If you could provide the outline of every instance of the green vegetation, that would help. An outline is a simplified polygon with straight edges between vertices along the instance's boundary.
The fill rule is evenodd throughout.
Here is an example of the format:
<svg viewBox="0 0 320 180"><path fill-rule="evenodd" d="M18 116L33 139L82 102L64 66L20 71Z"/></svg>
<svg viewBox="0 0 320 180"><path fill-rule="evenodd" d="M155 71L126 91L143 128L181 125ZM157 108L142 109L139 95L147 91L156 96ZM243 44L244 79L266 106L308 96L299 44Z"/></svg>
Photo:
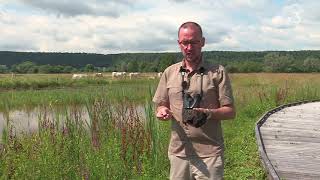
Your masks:
<svg viewBox="0 0 320 180"><path fill-rule="evenodd" d="M128 83L133 84L135 83L140 84L140 82L148 82L148 83L152 82L151 79L155 79L156 73L146 73L142 74L137 78L131 81L128 77L120 79L112 79L111 73L103 73L102 76L104 77L96 77L94 73L87 73L88 77L84 77L79 79L72 79L72 74L49 74L51 75L45 74L0 74L0 90L9 90L16 89L14 90L24 89L28 89L35 90L39 89L60 88L68 88L83 87L92 86L111 85L115 81L118 83L123 84Z"/></svg>
<svg viewBox="0 0 320 180"><path fill-rule="evenodd" d="M61 89L25 90L13 90L3 91L0 95L0 109L7 117L8 128L2 132L2 142L0 146L0 178L5 179L19 179L23 178L32 179L121 179L167 179L169 172L169 162L167 158L167 149L170 133L170 122L157 121L154 115L154 108L151 102L151 98L157 84L157 80L140 79L136 80L116 80L100 85L96 84L97 79L88 79L93 86L79 86ZM225 179L265 179L266 176L261 166L255 139L254 129L256 121L268 110L282 104L304 100L320 99L320 74L231 74L237 111L236 119L223 122L224 137L226 149L225 156ZM39 130L35 133L16 136L10 118L9 111L17 109L31 110L35 107L41 107L42 111L39 115ZM53 120L47 118L47 110L60 108L60 116ZM84 105L89 113L89 120L85 121L81 114L81 109ZM59 76L57 75L47 75L38 79ZM145 113L141 113L138 107L143 107Z"/></svg>
<svg viewBox="0 0 320 180"><path fill-rule="evenodd" d="M176 62L180 61L182 57L181 53L133 53L111 54L106 55L100 54L74 53L51 53L29 52L8 52L0 51L0 73L62 73L85 72L108 72L115 71L138 72L162 72L167 66ZM289 73L298 72L320 72L320 50L312 51L272 51L250 52L218 51L211 51L203 52L204 59L209 62L217 64L221 64L225 66L229 72L236 73L240 72L244 73L253 72L285 72Z"/></svg>

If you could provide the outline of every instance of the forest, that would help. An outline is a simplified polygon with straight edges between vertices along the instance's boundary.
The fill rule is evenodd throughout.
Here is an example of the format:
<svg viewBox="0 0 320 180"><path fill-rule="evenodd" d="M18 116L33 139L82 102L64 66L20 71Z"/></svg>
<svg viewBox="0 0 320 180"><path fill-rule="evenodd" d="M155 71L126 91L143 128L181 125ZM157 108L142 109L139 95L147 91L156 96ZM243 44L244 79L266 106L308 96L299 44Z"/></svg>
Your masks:
<svg viewBox="0 0 320 180"><path fill-rule="evenodd" d="M181 53L175 52L151 53L132 53L110 54L71 53L51 52L22 52L0 51L0 73L63 73L86 72L109 72L116 71L139 72L162 72L168 66L176 62L180 61L182 57ZM320 50L306 50L304 51L220 51L207 51L203 52L203 56L204 60L214 64L220 64L225 66L229 72L234 73L270 72L278 73L285 72L285 73L320 72Z"/></svg>

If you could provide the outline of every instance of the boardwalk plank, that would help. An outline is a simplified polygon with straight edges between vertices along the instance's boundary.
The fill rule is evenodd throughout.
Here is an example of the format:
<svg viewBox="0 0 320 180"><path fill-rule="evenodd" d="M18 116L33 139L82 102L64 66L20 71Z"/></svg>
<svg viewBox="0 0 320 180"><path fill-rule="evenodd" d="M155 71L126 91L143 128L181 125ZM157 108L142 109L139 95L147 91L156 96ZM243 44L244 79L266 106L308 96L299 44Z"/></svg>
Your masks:
<svg viewBox="0 0 320 180"><path fill-rule="evenodd" d="M320 179L320 102L314 102L285 108L269 116L260 127L259 132L261 136L265 152L270 162L281 179Z"/></svg>
<svg viewBox="0 0 320 180"><path fill-rule="evenodd" d="M301 129L299 130L295 129L291 129L285 128L287 129L281 128L261 128L262 130L261 132L262 136L267 136L271 135L278 136L289 136L306 137L316 137L320 138L320 131L305 129Z"/></svg>
<svg viewBox="0 0 320 180"><path fill-rule="evenodd" d="M280 150L282 154L283 153L286 153L288 155L290 152L292 155L297 154L301 155L299 154L303 153L305 157L306 156L311 156L313 158L320 158L320 157L314 157L318 155L320 155L318 151L313 149L307 148L295 148L295 150L292 150L292 147L286 147L270 146L272 147L268 147L264 148L268 151L268 155L270 155L274 153L279 153Z"/></svg>
<svg viewBox="0 0 320 180"><path fill-rule="evenodd" d="M308 129L318 131L320 131L320 126L316 124L303 124L303 122L299 123L293 123L289 122L291 123L277 123L267 124L262 127L276 128L293 129ZM319 124L320 122L320 121L318 122Z"/></svg>
<svg viewBox="0 0 320 180"><path fill-rule="evenodd" d="M264 123L266 124L270 124L279 122L284 123L294 122L297 123L295 122L304 123L316 123L317 126L317 124L320 120L320 116L306 117L296 117L298 116L292 117L274 116L267 119L269 120Z"/></svg>
<svg viewBox="0 0 320 180"><path fill-rule="evenodd" d="M274 159L270 159L275 163L273 164L277 172L278 171L287 171L294 172L298 174L307 174L318 175L318 177L320 177L320 173L317 164L301 164L301 162L291 163L289 161L285 161L285 159L281 159L281 158L276 160ZM291 161L292 161L292 159L288 159Z"/></svg>
<svg viewBox="0 0 320 180"><path fill-rule="evenodd" d="M282 141L299 142L309 142L320 143L320 138L319 138L320 136L316 137L310 137L312 136L307 137L299 136L280 135L265 135L265 133L263 137L265 141L266 140L273 140Z"/></svg>
<svg viewBox="0 0 320 180"><path fill-rule="evenodd" d="M319 174L306 173L300 172L302 173L298 173L293 171L287 171L282 170L278 171L278 172L281 177L284 177L289 180L312 180L319 179Z"/></svg>
<svg viewBox="0 0 320 180"><path fill-rule="evenodd" d="M277 141L267 140L269 141L264 141L264 145L265 147L272 146L276 146L278 145L279 147L284 146L290 147L291 145L296 147L293 147L293 148L302 147L307 147L309 146L314 147L316 146L320 143L304 142L298 142L282 141ZM310 148L313 149L315 148Z"/></svg>
<svg viewBox="0 0 320 180"><path fill-rule="evenodd" d="M320 116L318 117L310 117L312 118L306 117L299 117L301 118L297 117L273 117L269 118L267 122L264 124L280 123L284 123L282 122L286 123L290 122L291 123L298 123L302 124L301 123L305 124L306 122L306 124L313 123L316 125L320 122Z"/></svg>

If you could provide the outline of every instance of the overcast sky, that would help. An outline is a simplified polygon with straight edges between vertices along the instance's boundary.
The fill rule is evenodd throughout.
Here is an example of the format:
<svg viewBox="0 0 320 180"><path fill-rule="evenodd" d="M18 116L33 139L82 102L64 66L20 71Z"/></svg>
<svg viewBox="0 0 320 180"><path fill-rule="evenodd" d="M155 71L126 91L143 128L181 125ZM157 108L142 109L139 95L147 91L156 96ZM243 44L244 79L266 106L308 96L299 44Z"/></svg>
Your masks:
<svg viewBox="0 0 320 180"><path fill-rule="evenodd" d="M320 49L320 0L314 0L86 0L82 1L78 0L0 0L0 51L73 52L101 53L105 54L131 52L175 52L179 51L177 44L177 29L184 21L196 21L202 26L206 40L205 51L215 50L252 51L275 50L311 50Z"/></svg>

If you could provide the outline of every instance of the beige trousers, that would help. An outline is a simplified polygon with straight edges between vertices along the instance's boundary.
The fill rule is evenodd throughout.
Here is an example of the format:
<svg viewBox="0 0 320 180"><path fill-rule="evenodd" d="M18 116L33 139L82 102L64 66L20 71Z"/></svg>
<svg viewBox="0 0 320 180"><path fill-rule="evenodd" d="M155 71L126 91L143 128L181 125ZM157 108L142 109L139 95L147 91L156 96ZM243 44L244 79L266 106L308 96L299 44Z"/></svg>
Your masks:
<svg viewBox="0 0 320 180"><path fill-rule="evenodd" d="M181 157L173 155L169 155L170 162L171 166L170 171L170 179L173 180L195 180L193 179L200 180L221 180L223 179L224 169L224 163L223 158L222 156L208 157L203 157L205 158L193 156L191 157Z"/></svg>

